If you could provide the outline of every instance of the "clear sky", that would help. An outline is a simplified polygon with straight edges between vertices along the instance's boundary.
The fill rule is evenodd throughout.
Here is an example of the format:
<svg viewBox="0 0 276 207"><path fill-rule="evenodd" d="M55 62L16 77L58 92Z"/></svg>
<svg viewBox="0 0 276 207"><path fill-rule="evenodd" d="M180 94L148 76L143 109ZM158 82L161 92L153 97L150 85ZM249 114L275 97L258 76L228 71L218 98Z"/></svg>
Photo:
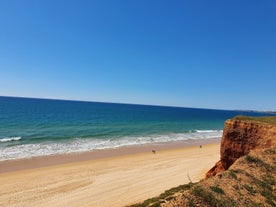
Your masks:
<svg viewBox="0 0 276 207"><path fill-rule="evenodd" d="M16 96L54 98L112 102L228 109L276 110L276 0L216 0L114 0L38 0L0 0L0 96Z"/></svg>

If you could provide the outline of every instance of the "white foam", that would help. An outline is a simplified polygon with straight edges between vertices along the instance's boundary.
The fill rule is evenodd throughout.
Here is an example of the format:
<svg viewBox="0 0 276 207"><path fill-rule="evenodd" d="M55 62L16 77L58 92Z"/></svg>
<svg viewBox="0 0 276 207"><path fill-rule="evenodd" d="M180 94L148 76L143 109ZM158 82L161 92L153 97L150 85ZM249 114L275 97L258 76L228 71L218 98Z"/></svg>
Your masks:
<svg viewBox="0 0 276 207"><path fill-rule="evenodd" d="M198 140L214 138L220 138L222 135L222 130L198 130L193 132L187 133L179 133L159 134L155 134L147 136L137 136L114 138L97 139L93 138L77 138L66 141L60 142L48 142L32 144L25 144L6 147L0 148L0 160L6 160L32 157L48 155L70 153L75 153L93 150L100 149L116 148L124 146L139 145L147 144L152 143L163 143L173 141ZM14 136L15 140L20 140L19 137L15 138Z"/></svg>
<svg viewBox="0 0 276 207"><path fill-rule="evenodd" d="M8 137L6 138L2 138L1 137L0 142L7 142L14 141L18 141L22 139L21 137Z"/></svg>
<svg viewBox="0 0 276 207"><path fill-rule="evenodd" d="M195 130L196 132L203 133L216 132L220 130Z"/></svg>

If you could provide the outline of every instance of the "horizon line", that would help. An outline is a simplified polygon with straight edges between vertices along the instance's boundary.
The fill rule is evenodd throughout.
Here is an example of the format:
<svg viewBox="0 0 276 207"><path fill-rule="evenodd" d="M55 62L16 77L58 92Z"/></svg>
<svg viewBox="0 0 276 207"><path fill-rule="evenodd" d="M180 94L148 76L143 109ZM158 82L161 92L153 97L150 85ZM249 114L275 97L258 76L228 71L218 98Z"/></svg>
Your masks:
<svg viewBox="0 0 276 207"><path fill-rule="evenodd" d="M20 96L14 96L4 95L0 95L0 97L12 98L16 98L35 99L45 100L62 101L67 101L84 102L95 103L114 104L130 105L145 106L162 107L181 108L199 109L216 110L232 111L251 112L276 112L276 111L272 110L264 110L240 109L222 109L212 108L196 107L182 106L166 105L148 104L136 103L118 102L109 102L99 101L85 100L60 98L38 97Z"/></svg>

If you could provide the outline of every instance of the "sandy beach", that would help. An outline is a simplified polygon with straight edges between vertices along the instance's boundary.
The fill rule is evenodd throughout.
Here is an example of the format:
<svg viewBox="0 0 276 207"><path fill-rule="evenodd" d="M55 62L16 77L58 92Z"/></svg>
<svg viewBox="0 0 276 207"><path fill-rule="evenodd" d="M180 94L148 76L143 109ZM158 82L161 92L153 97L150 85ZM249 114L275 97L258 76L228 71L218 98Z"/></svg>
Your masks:
<svg viewBox="0 0 276 207"><path fill-rule="evenodd" d="M158 152L155 154L151 152L152 145L140 149L136 148L125 148L114 150L101 150L97 152L84 153L75 155L65 155L42 157L23 160L9 161L0 162L0 206L29 207L50 206L83 207L87 206L92 207L120 207L132 204L157 195L170 188L189 182L188 175L194 183L203 178L206 171L212 167L219 158L219 143L207 144L200 148L199 146L163 145L155 148Z"/></svg>

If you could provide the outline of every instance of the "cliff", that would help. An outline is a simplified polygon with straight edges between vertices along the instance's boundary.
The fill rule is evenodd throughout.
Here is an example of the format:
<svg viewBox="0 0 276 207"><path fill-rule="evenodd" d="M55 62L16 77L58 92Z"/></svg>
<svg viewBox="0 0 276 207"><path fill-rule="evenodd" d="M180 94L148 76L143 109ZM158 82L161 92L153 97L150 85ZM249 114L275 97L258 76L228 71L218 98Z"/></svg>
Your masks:
<svg viewBox="0 0 276 207"><path fill-rule="evenodd" d="M152 198L147 200L142 203L133 205L130 207L188 207L192 206L207 207L238 207L242 206L257 207L272 207L276 206L276 117L262 117L258 118L250 117L236 117L225 122L225 126L221 144L221 159L207 174L208 179L203 180L197 183L191 183L168 190L158 197Z"/></svg>
<svg viewBox="0 0 276 207"><path fill-rule="evenodd" d="M248 155L238 158L234 164L229 167L229 169L219 174L219 176L215 176L190 186L189 189L179 191L171 196L166 197L158 206L165 207L187 207L191 206L206 207L239 207L243 206L250 207L276 207L276 194L275 190L276 176L276 165L275 161L276 153L276 148L268 148L266 149L258 149L252 150Z"/></svg>
<svg viewBox="0 0 276 207"><path fill-rule="evenodd" d="M233 119L227 120L225 123L222 140L221 139L220 159L212 169L207 172L206 177L208 178L226 170L240 157L248 154L251 150L256 149L261 149L268 148L272 146L276 146L276 126L274 123L275 119L270 117L263 117L259 118L247 117L238 116Z"/></svg>

